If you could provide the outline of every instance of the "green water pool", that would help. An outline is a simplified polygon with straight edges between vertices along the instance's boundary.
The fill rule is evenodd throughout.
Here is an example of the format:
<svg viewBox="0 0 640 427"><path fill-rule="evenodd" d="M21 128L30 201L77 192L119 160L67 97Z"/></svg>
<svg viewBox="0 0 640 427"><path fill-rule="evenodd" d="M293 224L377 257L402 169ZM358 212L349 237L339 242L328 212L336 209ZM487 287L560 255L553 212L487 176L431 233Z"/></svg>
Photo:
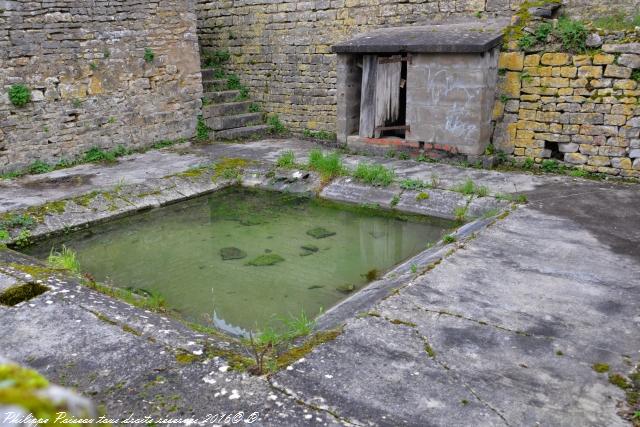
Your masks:
<svg viewBox="0 0 640 427"><path fill-rule="evenodd" d="M303 313L312 318L367 284L377 272L381 273L425 249L429 243L437 241L453 226L451 222L416 216L376 215L376 211L329 203L290 194L240 188L229 188L219 192L121 219L45 242L28 250L31 254L45 258L53 248L60 248L63 244L77 252L83 273L88 271L96 280L120 287L161 294L169 307L189 320L239 335L277 325L280 318Z"/></svg>

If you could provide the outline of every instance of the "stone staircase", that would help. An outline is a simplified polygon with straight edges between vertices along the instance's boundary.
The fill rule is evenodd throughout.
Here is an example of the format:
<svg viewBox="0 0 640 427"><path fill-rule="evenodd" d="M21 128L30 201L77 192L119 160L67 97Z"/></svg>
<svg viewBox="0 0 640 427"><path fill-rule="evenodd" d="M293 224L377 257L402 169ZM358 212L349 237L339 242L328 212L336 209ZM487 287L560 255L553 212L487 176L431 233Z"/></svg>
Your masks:
<svg viewBox="0 0 640 427"><path fill-rule="evenodd" d="M268 133L269 126L264 124L262 112L252 112L251 108L254 103L242 96L242 90L227 90L228 82L227 78L215 79L215 68L203 68L202 73L203 85L204 89L202 110L205 123L211 130L210 136L214 139L238 139L261 136Z"/></svg>

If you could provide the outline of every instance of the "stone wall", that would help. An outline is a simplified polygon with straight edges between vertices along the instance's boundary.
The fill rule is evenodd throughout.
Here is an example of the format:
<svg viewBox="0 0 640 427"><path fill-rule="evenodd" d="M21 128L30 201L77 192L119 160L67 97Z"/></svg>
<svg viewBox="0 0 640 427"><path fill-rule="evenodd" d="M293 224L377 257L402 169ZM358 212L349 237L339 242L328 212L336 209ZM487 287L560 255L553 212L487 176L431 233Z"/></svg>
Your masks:
<svg viewBox="0 0 640 427"><path fill-rule="evenodd" d="M539 163L546 159L553 158L589 171L629 177L640 177L640 90L638 81L631 78L634 70L640 70L640 43L605 44L600 51L591 55L550 52L526 54L522 52L503 52L500 59L500 91L494 114L497 123L493 141L496 148L521 159L530 158Z"/></svg>
<svg viewBox="0 0 640 427"><path fill-rule="evenodd" d="M520 8L522 0L308 0L198 0L198 32L202 49L216 50L227 49L232 53L232 68L252 91L252 98L263 102L265 111L278 113L290 128L297 130L308 128L335 131L336 115L336 56L330 52L331 45L358 33L363 33L375 28L406 25L463 18L477 19L476 12L483 12L483 16L503 15L508 17ZM568 12L580 14L602 4L602 0L566 0L569 4ZM606 2L610 10L633 10L640 0L615 0Z"/></svg>
<svg viewBox="0 0 640 427"><path fill-rule="evenodd" d="M430 1L419 2L364 0L312 0L308 1L240 0L207 1L199 0L198 11L200 44L204 50L228 49L232 55L231 67L250 89L252 98L263 102L265 111L277 113L290 128L335 131L336 115L336 55L331 52L331 45L348 38L352 35L380 27L404 25L428 21L451 13L470 14L483 9L486 0ZM487 8L498 11L510 11L509 1L487 0Z"/></svg>
<svg viewBox="0 0 640 427"><path fill-rule="evenodd" d="M155 141L188 137L194 135L202 90L196 29L195 0L0 0L0 170L4 171L23 167L37 159L51 163L77 156L95 146L107 149L121 144L131 148L146 146ZM8 89L12 84L23 84L31 88L32 102L20 109L9 102ZM145 49L150 49L154 57L152 61L144 60Z"/></svg>

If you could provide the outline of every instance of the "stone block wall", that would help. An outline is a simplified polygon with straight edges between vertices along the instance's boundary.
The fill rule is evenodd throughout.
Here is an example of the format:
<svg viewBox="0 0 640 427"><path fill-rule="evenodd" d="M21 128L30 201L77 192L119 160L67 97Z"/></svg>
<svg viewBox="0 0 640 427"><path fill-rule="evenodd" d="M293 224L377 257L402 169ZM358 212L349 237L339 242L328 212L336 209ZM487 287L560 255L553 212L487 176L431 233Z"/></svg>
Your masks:
<svg viewBox="0 0 640 427"><path fill-rule="evenodd" d="M477 19L476 12L482 12L483 16L510 16L519 10L524 0L305 0L198 0L198 32L202 50L229 50L232 55L231 68L252 91L252 98L263 102L265 111L278 113L281 119L293 130L309 129L336 130L336 55L329 50L332 44L349 38L353 35L377 28L435 22L451 22L461 19ZM602 0L565 0L568 12L573 15L580 15L602 5ZM612 0L606 2L609 10L637 10L638 0Z"/></svg>
<svg viewBox="0 0 640 427"><path fill-rule="evenodd" d="M121 144L130 148L143 147L159 140L167 140L193 136L201 103L202 89L196 25L195 0L0 0L0 171L19 169L38 159L50 163L78 156L93 147L108 149ZM24 84L31 89L32 102L20 109L9 102L8 90L12 84ZM145 49L151 49L154 57L152 61L145 61Z"/></svg>
<svg viewBox="0 0 640 427"><path fill-rule="evenodd" d="M232 55L230 66L240 77L243 84L250 88L252 98L264 103L264 111L275 112L292 130L319 129L336 132L336 80L337 57L331 51L331 45L356 34L383 27L407 25L462 15L470 16L479 11L488 10L494 13L509 14L519 6L519 0L439 0L416 1L386 0L312 0L306 1L284 0L198 0L198 31L202 50L217 50L228 49Z"/></svg>
<svg viewBox="0 0 640 427"><path fill-rule="evenodd" d="M494 113L496 124L493 141L496 148L521 159L530 158L539 163L552 158L589 171L629 177L640 177L640 83L637 78L640 71L640 43L604 44L601 50L589 55L560 52L543 52L526 54L522 52L503 52L500 57L499 98L496 103Z"/></svg>

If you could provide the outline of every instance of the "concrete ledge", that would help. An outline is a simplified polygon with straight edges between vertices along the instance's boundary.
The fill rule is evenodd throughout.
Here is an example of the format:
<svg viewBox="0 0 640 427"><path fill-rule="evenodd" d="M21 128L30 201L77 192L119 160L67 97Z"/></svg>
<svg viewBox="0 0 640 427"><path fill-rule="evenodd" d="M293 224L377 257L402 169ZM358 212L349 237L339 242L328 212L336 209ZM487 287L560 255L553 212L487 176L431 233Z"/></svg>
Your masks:
<svg viewBox="0 0 640 427"><path fill-rule="evenodd" d="M348 40L331 46L334 53L396 53L400 52L421 53L479 53L488 51L499 44L502 38L502 31L501 26L485 22L476 21L468 23L387 28L365 33Z"/></svg>

